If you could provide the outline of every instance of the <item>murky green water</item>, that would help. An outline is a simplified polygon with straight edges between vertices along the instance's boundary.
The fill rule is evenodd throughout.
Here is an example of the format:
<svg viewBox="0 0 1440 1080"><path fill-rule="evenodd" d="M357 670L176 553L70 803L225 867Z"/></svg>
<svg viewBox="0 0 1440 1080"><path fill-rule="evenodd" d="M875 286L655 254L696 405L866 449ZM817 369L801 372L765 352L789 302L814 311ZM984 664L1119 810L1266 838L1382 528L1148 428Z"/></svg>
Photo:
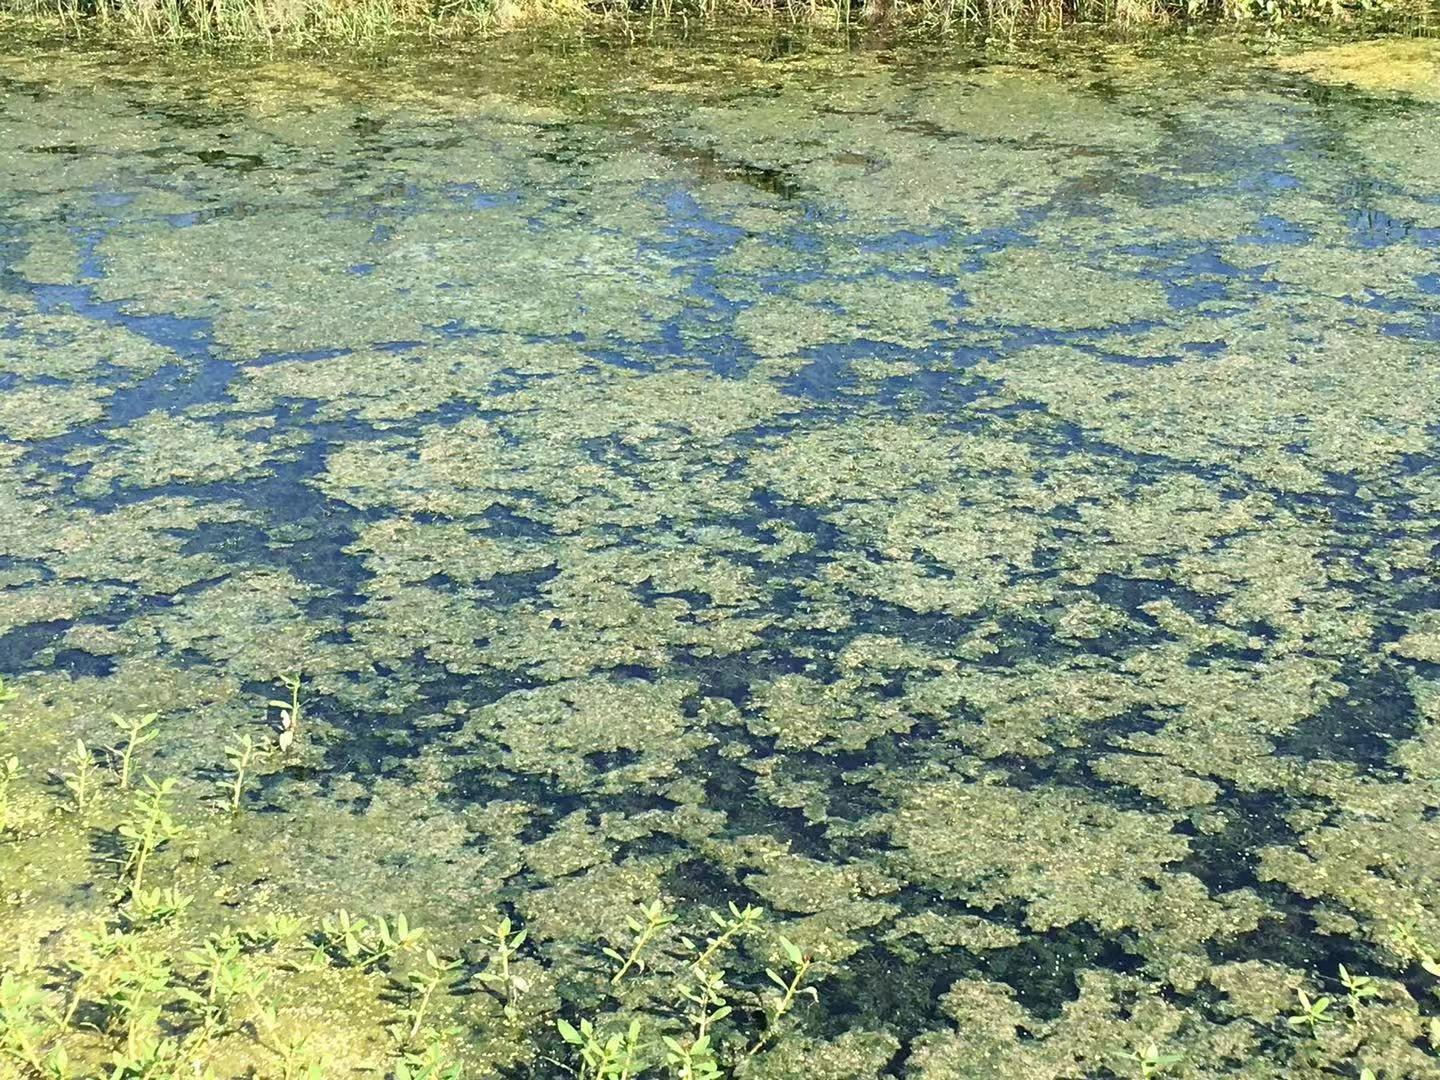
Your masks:
<svg viewBox="0 0 1440 1080"><path fill-rule="evenodd" d="M189 869L209 918L265 908L403 910L456 940L498 907L530 926L540 966L582 965L637 901L758 902L822 963L821 997L793 1042L749 1075L946 1078L1132 1075L1107 1057L1142 1033L1184 1049L1183 1076L1351 1076L1356 1045L1390 1077L1440 1075L1419 1036L1432 982L1390 943L1398 925L1440 945L1440 536L1440 104L1318 85L1225 44L1163 54L1081 48L1054 67L769 49L481 56L389 72L275 62L241 70L56 54L0 59L0 669L18 676L8 739L38 770L80 737L104 742L108 712L165 711L153 768L203 785L231 732L266 733L263 705L283 673L304 671L311 715L297 760L267 772L253 812L215 832L224 857ZM1281 1035L1297 984L1323 985L1339 962L1395 980L1349 1043L1302 1051ZM85 858L53 837L0 852L27 903L0 916L38 937L88 902L62 868ZM484 1052L528 1075L554 1075L498 1035ZM579 993L558 978L543 988L550 1010Z"/></svg>

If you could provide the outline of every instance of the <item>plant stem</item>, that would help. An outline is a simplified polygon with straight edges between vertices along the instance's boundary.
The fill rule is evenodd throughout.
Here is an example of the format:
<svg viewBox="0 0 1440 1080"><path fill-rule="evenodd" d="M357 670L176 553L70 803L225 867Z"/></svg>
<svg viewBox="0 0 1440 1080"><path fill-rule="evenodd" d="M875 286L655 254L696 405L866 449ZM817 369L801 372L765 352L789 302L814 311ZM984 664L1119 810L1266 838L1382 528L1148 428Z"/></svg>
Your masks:
<svg viewBox="0 0 1440 1080"><path fill-rule="evenodd" d="M422 993L408 1037L408 1041L413 1044L420 1030L430 998L439 981L437 977L430 980Z"/></svg>
<svg viewBox="0 0 1440 1080"><path fill-rule="evenodd" d="M742 927L738 922L730 926L714 939L706 949L697 957L692 966L696 968L703 968L708 961L735 937Z"/></svg>
<svg viewBox="0 0 1440 1080"><path fill-rule="evenodd" d="M136 730L132 724L127 740L125 748L122 755L120 784L121 790L128 790L131 767L131 761L136 734Z"/></svg>
<svg viewBox="0 0 1440 1080"><path fill-rule="evenodd" d="M746 1056L754 1056L762 1049L777 1030L780 1021L788 1012L811 963L807 956L799 964L768 1026L748 1052Z"/></svg>
<svg viewBox="0 0 1440 1080"><path fill-rule="evenodd" d="M631 968L638 962L641 953L658 927L651 922L641 931L631 952L621 967L612 978L611 985L618 985Z"/></svg>

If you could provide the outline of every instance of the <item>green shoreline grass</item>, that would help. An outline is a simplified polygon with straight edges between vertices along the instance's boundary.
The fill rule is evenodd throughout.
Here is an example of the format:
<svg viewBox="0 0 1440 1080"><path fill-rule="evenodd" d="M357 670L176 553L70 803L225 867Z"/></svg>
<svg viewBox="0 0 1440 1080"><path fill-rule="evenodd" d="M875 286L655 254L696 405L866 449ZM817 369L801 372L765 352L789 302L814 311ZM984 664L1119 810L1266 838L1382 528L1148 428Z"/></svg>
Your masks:
<svg viewBox="0 0 1440 1080"><path fill-rule="evenodd" d="M459 39L488 37L511 30L566 28L634 36L657 28L728 27L770 23L851 32L872 29L897 29L931 35L978 35L1008 38L1027 33L1098 27L1124 32L1204 26L1252 27L1268 33L1287 28L1378 26L1379 30L1427 33L1433 20L1432 0L39 0L0 0L0 25L82 39L115 38L156 42L245 43L275 46L338 42L360 45L407 37Z"/></svg>

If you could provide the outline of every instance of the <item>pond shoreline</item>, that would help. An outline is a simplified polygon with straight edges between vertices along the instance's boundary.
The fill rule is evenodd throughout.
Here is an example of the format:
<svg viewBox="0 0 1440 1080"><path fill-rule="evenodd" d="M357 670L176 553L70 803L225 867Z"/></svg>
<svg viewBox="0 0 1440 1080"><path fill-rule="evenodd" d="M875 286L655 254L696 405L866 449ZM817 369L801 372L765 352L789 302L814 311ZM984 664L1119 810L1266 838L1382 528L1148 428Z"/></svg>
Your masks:
<svg viewBox="0 0 1440 1080"><path fill-rule="evenodd" d="M1333 34L1349 40L1396 35L1430 36L1440 27L1435 0L1386 0L1324 4L1316 0L821 0L762 0L649 0L208 0L0 0L0 35L14 41L65 41L78 47L137 44L278 50L322 50L333 54L399 46L421 51L491 41L513 34L551 36L574 42L631 44L719 33L792 35L862 48L919 47L1006 47L1036 39L1102 35L1120 41L1155 35L1240 34L1270 45Z"/></svg>

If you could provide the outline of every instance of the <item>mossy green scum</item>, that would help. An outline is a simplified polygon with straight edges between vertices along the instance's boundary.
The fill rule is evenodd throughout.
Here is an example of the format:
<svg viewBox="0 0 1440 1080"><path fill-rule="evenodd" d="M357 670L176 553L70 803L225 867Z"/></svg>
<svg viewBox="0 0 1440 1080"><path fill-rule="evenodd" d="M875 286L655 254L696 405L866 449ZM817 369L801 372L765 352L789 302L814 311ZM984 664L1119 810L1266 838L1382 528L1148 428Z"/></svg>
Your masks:
<svg viewBox="0 0 1440 1080"><path fill-rule="evenodd" d="M1290 43L1212 34L1126 42L1082 35L1001 48L863 47L780 31L649 44L511 37L483 46L315 63L277 51L236 60L31 46L0 55L0 1075L28 1076L728 1077L764 1080L1440 1077L1440 596L1435 585L1440 486L1440 117L1428 41Z"/></svg>

